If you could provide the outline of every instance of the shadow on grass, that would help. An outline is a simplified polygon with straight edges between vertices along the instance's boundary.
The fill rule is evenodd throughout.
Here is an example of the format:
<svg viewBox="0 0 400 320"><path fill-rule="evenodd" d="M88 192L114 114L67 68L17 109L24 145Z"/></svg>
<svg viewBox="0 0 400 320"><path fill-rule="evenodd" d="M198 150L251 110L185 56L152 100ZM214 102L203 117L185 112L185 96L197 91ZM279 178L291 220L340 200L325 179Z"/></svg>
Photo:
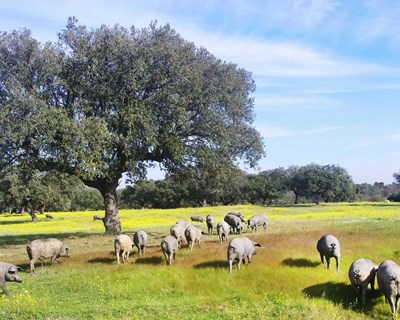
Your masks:
<svg viewBox="0 0 400 320"><path fill-rule="evenodd" d="M44 269L58 268L56 267L62 265L64 261L62 260L65 258L61 258L60 261L61 262L55 262L52 266L51 261L51 259L44 259L41 261L36 261L35 266L34 264L35 272L37 273ZM17 264L18 267L21 268L20 272L26 273L30 274L30 263L24 263L20 264Z"/></svg>
<svg viewBox="0 0 400 320"><path fill-rule="evenodd" d="M83 238L88 237L92 234L81 232L75 233L57 233L35 234L30 234L16 235L14 236L10 235L0 236L0 246L13 245L27 244L33 240L37 239L52 238L56 238L61 240L65 239L66 243L68 240L68 238ZM97 235L96 233L92 235Z"/></svg>
<svg viewBox="0 0 400 320"><path fill-rule="evenodd" d="M193 266L195 269L210 268L217 268L224 269L229 267L228 262L224 260L216 260L212 261L204 262Z"/></svg>
<svg viewBox="0 0 400 320"><path fill-rule="evenodd" d="M380 302L376 300L381 296L380 290L375 289L374 291L370 290L367 291L366 300L366 307L362 309L360 299L356 292L355 288L351 284L340 283L326 282L328 283L319 284L308 287L302 291L309 297L314 298L322 298L331 301L336 304L340 304L345 309L362 310L367 313L371 311L376 304Z"/></svg>
<svg viewBox="0 0 400 320"><path fill-rule="evenodd" d="M312 267L316 267L320 265L322 263L314 261L308 259L302 258L292 259L294 258L289 258L282 261L282 263L283 265L291 267L307 267L311 268Z"/></svg>
<svg viewBox="0 0 400 320"><path fill-rule="evenodd" d="M2 221L1 220L0 225L10 225L27 224L32 224L32 220L31 219L29 220L12 220Z"/></svg>
<svg viewBox="0 0 400 320"><path fill-rule="evenodd" d="M381 207L388 206L393 206L397 205L392 202L376 202L374 203L368 203L367 206L377 206L375 207L383 206ZM366 205L362 202L357 202L359 203L350 203L346 205L351 206L359 206L361 207Z"/></svg>
<svg viewBox="0 0 400 320"><path fill-rule="evenodd" d="M18 267L22 269L20 270L25 273L30 273L30 263L25 263L21 264L17 264ZM37 265L39 265L37 266L41 265L40 261Z"/></svg>
<svg viewBox="0 0 400 320"><path fill-rule="evenodd" d="M88 260L89 263L96 264L114 264L116 262L116 258L114 257L102 257L100 258L95 258Z"/></svg>
<svg viewBox="0 0 400 320"><path fill-rule="evenodd" d="M136 259L135 263L138 264L151 264L156 265L162 263L164 261L163 257L159 256L153 256L151 257L141 257Z"/></svg>

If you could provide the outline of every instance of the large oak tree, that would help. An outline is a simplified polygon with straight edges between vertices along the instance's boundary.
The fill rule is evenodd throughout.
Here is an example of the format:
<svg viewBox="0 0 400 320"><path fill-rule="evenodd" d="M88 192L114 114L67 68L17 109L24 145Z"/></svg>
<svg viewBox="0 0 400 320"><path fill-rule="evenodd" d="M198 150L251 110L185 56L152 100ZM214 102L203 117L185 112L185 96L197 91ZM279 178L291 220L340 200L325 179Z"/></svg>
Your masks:
<svg viewBox="0 0 400 320"><path fill-rule="evenodd" d="M235 166L241 161L254 166L263 154L263 143L260 135L253 127L253 99L250 95L256 89L250 73L234 64L221 61L203 48L199 48L185 40L168 25L158 26L154 23L144 29L102 26L96 29L89 29L79 24L75 18L70 18L65 29L59 32L59 42L42 44L33 39L29 30L23 30L0 33L0 159L2 168L12 164L28 165L44 171L54 169L79 177L86 185L98 189L104 198L105 210L104 224L106 233L117 234L121 232L116 199L116 189L123 173L128 173L132 177L144 177L148 167L157 163L168 172L173 172L185 167L195 167L217 153L222 162Z"/></svg>

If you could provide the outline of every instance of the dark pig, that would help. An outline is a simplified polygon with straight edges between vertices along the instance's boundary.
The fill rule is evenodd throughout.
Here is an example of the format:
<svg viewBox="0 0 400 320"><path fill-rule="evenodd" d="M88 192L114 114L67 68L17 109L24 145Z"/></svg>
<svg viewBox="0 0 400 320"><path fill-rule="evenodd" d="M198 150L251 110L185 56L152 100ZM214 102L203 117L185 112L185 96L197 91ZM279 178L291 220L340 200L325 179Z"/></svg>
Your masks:
<svg viewBox="0 0 400 320"><path fill-rule="evenodd" d="M317 245L317 251L319 252L321 260L321 263L324 264L324 258L325 258L328 270L330 267L330 257L334 257L336 261L336 268L337 272L339 272L340 266L340 259L341 255L340 250L340 245L338 239L332 235L325 235L318 240Z"/></svg>
<svg viewBox="0 0 400 320"><path fill-rule="evenodd" d="M8 297L10 297L10 294L6 287L6 282L16 282L21 283L22 281L18 273L18 267L12 264L4 262L0 262L0 286Z"/></svg>

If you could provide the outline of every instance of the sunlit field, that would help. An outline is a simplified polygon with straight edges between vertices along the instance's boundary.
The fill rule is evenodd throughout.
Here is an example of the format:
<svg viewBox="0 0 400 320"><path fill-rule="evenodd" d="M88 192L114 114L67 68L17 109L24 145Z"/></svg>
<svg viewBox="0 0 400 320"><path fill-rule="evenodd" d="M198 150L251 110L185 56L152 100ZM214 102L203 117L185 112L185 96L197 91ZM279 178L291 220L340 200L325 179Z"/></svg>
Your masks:
<svg viewBox="0 0 400 320"><path fill-rule="evenodd" d="M141 319L149 317L153 319L391 319L390 309L379 290L367 292L367 307L362 311L355 290L350 285L347 272L351 263L361 257L370 258L376 265L388 258L400 263L400 205L389 203L350 203L275 207L247 206L192 208L168 210L120 210L123 232L132 235L138 228L150 233L150 245L144 257L139 258L135 248L128 263L118 265L113 252L113 236L103 235L104 229L101 221L93 221L93 215L103 212L55 212L53 220L47 220L40 214L38 224L31 223L29 215L0 215L0 260L13 263L21 267L22 283L7 283L7 287L13 296L11 300L0 294L0 319ZM192 252L184 246L178 251L176 259L170 267L166 265L160 249L160 239L169 233L169 228L179 219L191 220L189 216L213 214L220 222L227 212L241 211L248 218L254 214L263 213L269 217L270 225L267 231L260 229L255 233L245 229L244 235L262 244L253 258L253 263L229 274L226 258L227 244L220 244L217 235L204 235L199 249L196 244ZM49 261L36 262L37 276L30 276L26 244L31 240L45 237L57 237L69 245L71 250L71 258L61 258L62 264L49 265ZM320 264L316 243L321 236L328 233L335 235L340 241L342 254L341 271L337 274L333 265L330 271ZM206 223L194 223L206 231Z"/></svg>

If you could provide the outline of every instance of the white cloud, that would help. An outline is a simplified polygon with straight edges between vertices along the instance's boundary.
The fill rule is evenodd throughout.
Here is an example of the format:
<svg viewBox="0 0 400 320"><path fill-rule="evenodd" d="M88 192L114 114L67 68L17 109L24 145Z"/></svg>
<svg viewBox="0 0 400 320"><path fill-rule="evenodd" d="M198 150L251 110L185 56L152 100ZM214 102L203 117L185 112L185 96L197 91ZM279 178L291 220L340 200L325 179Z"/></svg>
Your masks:
<svg viewBox="0 0 400 320"><path fill-rule="evenodd" d="M102 24L113 25L117 23L126 26L146 27L151 21L158 20L160 24L170 23L183 37L205 47L216 56L229 62L233 62L246 69L253 72L256 77L307 77L311 78L326 77L344 77L370 74L395 72L399 74L399 69L368 63L363 63L335 55L299 42L268 39L266 36L261 37L254 37L235 35L228 35L218 29L205 29L198 19L195 14L195 7L201 12L203 19L208 17L210 10L221 15L227 12L239 15L239 11L248 18L255 13L263 16L266 20L275 14L282 16L280 22L287 28L287 22L299 22L311 26L316 26L328 16L336 11L338 6L338 1L314 0L280 1L268 1L264 6L256 1L246 5L248 9L242 10L243 4L239 1L233 2L228 8L222 9L219 1L209 1L204 4L195 1L192 6L182 1L174 2L168 2L161 9L160 2L123 1L111 4L105 1L90 1L79 2L79 12L76 12L77 3L73 1L57 4L47 1L40 1L33 6L19 9L26 19L30 18L31 24L37 23L33 34L43 36L48 36L49 32L46 27L50 24L60 26L55 30L51 31L53 40L58 32L65 26L68 16L76 15L81 24L91 27L98 27ZM377 1L370 1L369 8L377 8ZM385 17L386 9L379 9L380 16ZM368 22L368 27L373 28L377 24ZM223 1L222 6L228 4ZM394 16L393 12L390 17Z"/></svg>
<svg viewBox="0 0 400 320"><path fill-rule="evenodd" d="M261 20L260 24L264 27L275 30L279 30L284 29L293 33L299 33L326 28L328 28L335 13L339 2L334 0L282 0L278 1L272 0L266 1L252 1L254 2L258 2L258 7L251 13L255 21Z"/></svg>
<svg viewBox="0 0 400 320"><path fill-rule="evenodd" d="M386 139L384 140L396 142L400 142L400 133L396 134L389 135L383 138Z"/></svg>
<svg viewBox="0 0 400 320"><path fill-rule="evenodd" d="M216 56L229 62L233 62L246 69L252 72L258 77L300 77L305 78L334 77L342 77L357 76L369 74L382 74L395 73L400 74L400 69L369 63L365 63L344 58L319 50L298 42L269 40L258 38L235 36L227 36L226 34L208 33L201 30L186 28L182 33L184 37L193 41L199 46L203 46Z"/></svg>
<svg viewBox="0 0 400 320"><path fill-rule="evenodd" d="M383 39L391 41L397 45L400 38L400 26L399 22L400 10L400 4L398 1L386 0L368 0L362 4L360 17L353 22L355 24L354 33L360 42L369 43L378 39Z"/></svg>
<svg viewBox="0 0 400 320"><path fill-rule="evenodd" d="M360 84L356 82L348 84L338 83L344 87L342 88L321 88L305 89L298 92L304 95L311 95L315 96L322 95L331 95L338 94L355 93L359 92L379 90L392 91L392 90L396 91L400 90L400 84L396 83L380 83L374 84L376 83Z"/></svg>
<svg viewBox="0 0 400 320"><path fill-rule="evenodd" d="M395 133L397 134L394 134L383 136L373 138L366 140L358 141L360 142L352 144L348 146L347 146L346 150L359 149L368 148L376 146L382 144L386 144L386 145L391 142L400 142L400 133Z"/></svg>
<svg viewBox="0 0 400 320"><path fill-rule="evenodd" d="M294 3L294 12L299 20L301 21L304 26L309 28L313 28L319 25L329 14L329 13L334 12L339 3L338 1L316 0L296 0Z"/></svg>
<svg viewBox="0 0 400 320"><path fill-rule="evenodd" d="M336 107L340 105L339 101L315 95L292 95L288 94L272 95L261 95L263 94L255 96L255 106L259 111L264 110L272 111L291 110L302 110L303 112L307 112L311 110L318 111L326 111L328 106L329 108Z"/></svg>
<svg viewBox="0 0 400 320"><path fill-rule="evenodd" d="M261 126L256 125L256 129L265 137L268 139L270 138L289 137L297 136L312 135L328 132L339 130L339 127L326 127L318 128L307 130L293 130L278 126L268 125L259 125Z"/></svg>
<svg viewBox="0 0 400 320"><path fill-rule="evenodd" d="M258 128L257 126L257 130L262 134L262 136L269 138L280 137L286 137L296 135L294 131L282 127L276 126L264 126L266 127Z"/></svg>
<svg viewBox="0 0 400 320"><path fill-rule="evenodd" d="M368 140L365 140L354 143L345 147L345 150L350 150L368 148L373 147L379 143L379 139L372 139Z"/></svg>

